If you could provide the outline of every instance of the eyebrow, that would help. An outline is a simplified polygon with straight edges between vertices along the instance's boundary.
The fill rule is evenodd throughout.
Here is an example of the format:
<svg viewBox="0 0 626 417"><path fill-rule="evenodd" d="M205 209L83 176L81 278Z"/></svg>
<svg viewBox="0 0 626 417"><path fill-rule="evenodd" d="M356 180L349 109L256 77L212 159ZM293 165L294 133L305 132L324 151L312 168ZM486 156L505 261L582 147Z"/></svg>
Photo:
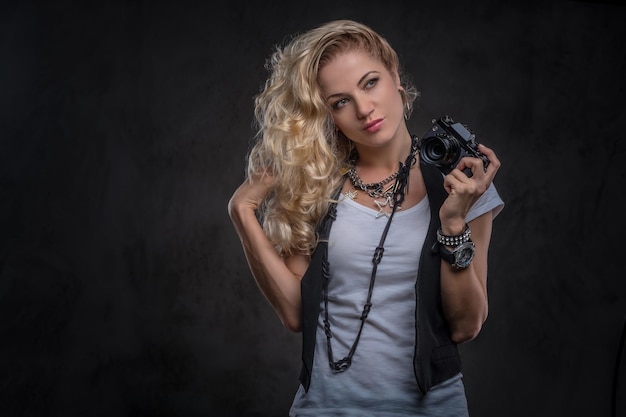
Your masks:
<svg viewBox="0 0 626 417"><path fill-rule="evenodd" d="M358 80L357 85L359 85L369 76L373 73L379 73L379 71L373 70L366 73ZM344 94L342 93L335 93L326 97L326 100L328 100L336 96L340 96Z"/></svg>

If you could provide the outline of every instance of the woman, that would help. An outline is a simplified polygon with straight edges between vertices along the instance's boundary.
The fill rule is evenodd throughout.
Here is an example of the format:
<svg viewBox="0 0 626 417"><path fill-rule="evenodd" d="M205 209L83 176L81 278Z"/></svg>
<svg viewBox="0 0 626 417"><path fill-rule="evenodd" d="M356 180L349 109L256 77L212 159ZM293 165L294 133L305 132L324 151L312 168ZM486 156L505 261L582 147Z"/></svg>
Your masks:
<svg viewBox="0 0 626 417"><path fill-rule="evenodd" d="M457 345L475 338L487 316L487 257L493 219L504 205L492 183L500 164L494 152L481 144L479 150L490 160L486 168L480 158L464 157L447 176L419 161L417 138L409 133L406 122L417 93L402 75L397 54L384 38L366 26L350 20L332 21L292 38L285 46L277 48L268 62L270 75L254 103L259 135L248 157L247 178L230 198L229 212L256 283L286 328L303 333L301 384L290 409L290 416L352 415L357 416L468 416ZM458 246L473 249L474 254L459 262L450 253Z"/></svg>

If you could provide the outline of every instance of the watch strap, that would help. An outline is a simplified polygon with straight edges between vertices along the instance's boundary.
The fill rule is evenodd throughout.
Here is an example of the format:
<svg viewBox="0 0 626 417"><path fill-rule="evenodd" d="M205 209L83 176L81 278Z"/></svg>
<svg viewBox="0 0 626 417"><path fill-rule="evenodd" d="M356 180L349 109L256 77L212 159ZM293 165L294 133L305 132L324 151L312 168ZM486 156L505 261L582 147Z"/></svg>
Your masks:
<svg viewBox="0 0 626 417"><path fill-rule="evenodd" d="M450 265L454 265L456 261L455 254L444 245L443 244L439 244L439 253L442 259L449 263Z"/></svg>

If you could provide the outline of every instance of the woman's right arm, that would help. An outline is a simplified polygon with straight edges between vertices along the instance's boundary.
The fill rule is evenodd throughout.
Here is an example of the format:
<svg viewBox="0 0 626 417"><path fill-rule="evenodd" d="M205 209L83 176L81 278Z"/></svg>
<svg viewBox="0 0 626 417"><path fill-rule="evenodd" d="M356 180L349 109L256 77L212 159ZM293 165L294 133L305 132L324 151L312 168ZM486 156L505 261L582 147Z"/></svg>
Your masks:
<svg viewBox="0 0 626 417"><path fill-rule="evenodd" d="M262 179L256 178L244 181L236 190L229 201L228 210L231 219L242 244L243 250L251 272L258 286L277 314L285 327L295 332L301 331L301 303L300 282L309 264L309 258L303 255L297 255L289 257L281 257L265 234L256 217L255 212L271 187L272 179L266 176Z"/></svg>

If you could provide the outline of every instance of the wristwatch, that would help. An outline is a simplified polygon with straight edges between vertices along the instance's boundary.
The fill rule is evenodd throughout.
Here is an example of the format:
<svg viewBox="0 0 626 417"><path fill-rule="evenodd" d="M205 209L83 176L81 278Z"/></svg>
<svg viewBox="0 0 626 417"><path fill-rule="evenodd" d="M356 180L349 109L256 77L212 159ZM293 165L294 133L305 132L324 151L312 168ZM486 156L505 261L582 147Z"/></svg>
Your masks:
<svg viewBox="0 0 626 417"><path fill-rule="evenodd" d="M475 246L472 240L470 239L465 242L458 245L452 250L449 250L445 245L441 244L439 246L439 250L441 257L456 269L464 269L469 266L473 259L475 254Z"/></svg>

